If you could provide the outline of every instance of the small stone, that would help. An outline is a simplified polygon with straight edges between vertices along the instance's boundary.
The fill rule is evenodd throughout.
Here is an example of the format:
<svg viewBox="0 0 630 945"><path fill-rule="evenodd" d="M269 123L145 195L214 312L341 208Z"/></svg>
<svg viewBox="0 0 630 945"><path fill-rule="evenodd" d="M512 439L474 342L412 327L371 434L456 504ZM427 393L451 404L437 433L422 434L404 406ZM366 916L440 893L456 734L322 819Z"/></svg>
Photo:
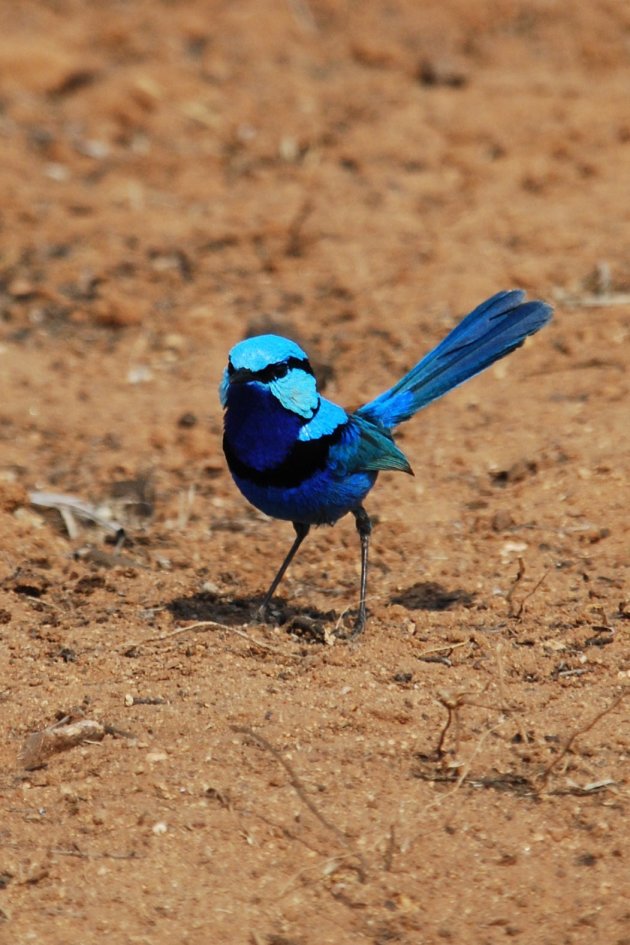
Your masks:
<svg viewBox="0 0 630 945"><path fill-rule="evenodd" d="M510 528L514 523L512 516L507 510L499 510L494 515L492 519L492 527L493 531L498 532L504 531Z"/></svg>
<svg viewBox="0 0 630 945"><path fill-rule="evenodd" d="M144 365L138 365L130 368L127 374L127 383L135 385L151 381L153 378L153 374L150 368Z"/></svg>
<svg viewBox="0 0 630 945"><path fill-rule="evenodd" d="M23 278L17 277L11 281L8 287L9 294L17 298L27 297L35 293L36 289L32 282Z"/></svg>
<svg viewBox="0 0 630 945"><path fill-rule="evenodd" d="M178 333L167 333L163 340L163 346L166 348L177 351L181 351L186 345L186 338L182 335Z"/></svg>
<svg viewBox="0 0 630 945"><path fill-rule="evenodd" d="M64 182L68 180L70 176L70 172L66 166L59 163L52 162L46 165L44 169L44 173L46 177L57 182Z"/></svg>
<svg viewBox="0 0 630 945"><path fill-rule="evenodd" d="M420 63L417 69L417 79L422 85L430 87L443 86L454 88L461 88L467 85L469 80L468 74L461 64L445 59L433 59L425 58Z"/></svg>
<svg viewBox="0 0 630 945"><path fill-rule="evenodd" d="M166 752L162 751L153 751L146 754L146 760L150 763L160 763L167 760L168 756Z"/></svg>
<svg viewBox="0 0 630 945"><path fill-rule="evenodd" d="M178 427L187 429L196 426L198 422L198 418L193 412L187 411L179 417L177 423Z"/></svg>

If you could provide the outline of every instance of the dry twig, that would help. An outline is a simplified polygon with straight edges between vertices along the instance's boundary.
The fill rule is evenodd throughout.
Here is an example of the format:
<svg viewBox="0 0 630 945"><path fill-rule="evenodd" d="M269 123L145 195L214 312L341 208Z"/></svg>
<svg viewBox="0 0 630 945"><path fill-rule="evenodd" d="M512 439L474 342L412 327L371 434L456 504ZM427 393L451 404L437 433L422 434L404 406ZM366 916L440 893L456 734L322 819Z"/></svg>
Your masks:
<svg viewBox="0 0 630 945"><path fill-rule="evenodd" d="M466 640L458 642L446 644L426 649L415 654L417 659L424 660L431 655L446 652L449 656L451 651L460 648L469 644L471 640Z"/></svg>
<svg viewBox="0 0 630 945"><path fill-rule="evenodd" d="M394 854L396 847L396 836L393 822L390 826L384 857L383 867L386 872L390 872L392 868Z"/></svg>
<svg viewBox="0 0 630 945"><path fill-rule="evenodd" d="M302 204L291 221L289 226L285 251L286 256L298 257L303 255L303 238L302 233L304 225L306 221L314 209L311 200L307 198Z"/></svg>
<svg viewBox="0 0 630 945"><path fill-rule="evenodd" d="M518 572L509 589L506 595L506 600L508 604L508 615L518 620L522 617L526 601L530 599L542 585L550 572L547 569L531 590L524 595L519 604L515 606L513 599L517 586L523 578L525 574L525 568L523 559L518 557Z"/></svg>
<svg viewBox="0 0 630 945"><path fill-rule="evenodd" d="M489 681L479 693L462 692L453 694L445 690L438 691L437 698L447 711L448 715L447 720L441 732L435 752L437 757L441 757L444 753L444 744L447 733L454 723L455 729L455 755L459 754L459 710L466 705L493 710L493 706L473 700L469 696L484 695L490 686Z"/></svg>
<svg viewBox="0 0 630 945"><path fill-rule="evenodd" d="M20 753L20 761L24 768L30 770L40 767L53 754L65 751L82 743L101 741L106 733L106 728L100 723L93 720L81 719L68 722L68 716L62 721L39 732L33 733L27 737Z"/></svg>
<svg viewBox="0 0 630 945"><path fill-rule="evenodd" d="M246 726L233 726L233 731L245 735L253 740L261 747L269 752L284 769L289 778L291 785L302 802L319 822L338 839L341 844L358 860L358 875L361 882L366 882L367 872L365 860L362 854L347 835L338 827L326 818L309 796L302 781L293 767L280 751L271 744L268 739Z"/></svg>
<svg viewBox="0 0 630 945"><path fill-rule="evenodd" d="M139 859L139 855L132 851L128 853L92 852L83 851L78 848L51 848L50 853L55 855L62 856L74 857L82 859L103 859L126 860Z"/></svg>
<svg viewBox="0 0 630 945"><path fill-rule="evenodd" d="M453 787L448 791L433 800L423 808L422 813L425 814L435 808L440 806L451 798L459 791L469 775L472 764L474 760L481 750L487 739L504 724L505 719L500 719L497 723L487 728L481 735L471 754L461 766L461 771ZM407 853L422 835L421 831L403 844L400 846L401 852Z"/></svg>
<svg viewBox="0 0 630 945"><path fill-rule="evenodd" d="M244 639L251 645L263 650L287 657L298 658L298 654L283 650L261 641L254 639L241 628L228 625L213 621L199 621L176 629L167 633L145 638L141 640L128 642L122 645L121 650L125 654L146 644L162 642L194 630L206 630L217 629L232 633Z"/></svg>
<svg viewBox="0 0 630 945"><path fill-rule="evenodd" d="M311 8L307 0L288 0L289 7L297 23L305 33L316 33L318 30L318 26Z"/></svg>
<svg viewBox="0 0 630 945"><path fill-rule="evenodd" d="M588 724L572 733L559 753L538 777L539 785L537 789L539 793L545 786L552 771L567 754L571 750L573 745L577 738L591 730L600 720L611 712L620 705L630 690L626 689L609 705L592 718Z"/></svg>
<svg viewBox="0 0 630 945"><path fill-rule="evenodd" d="M125 530L122 524L108 516L104 510L76 496L39 491L29 492L29 498L32 504L41 508L55 509L62 517L70 538L76 538L78 534L74 521L75 517L93 522L102 528L111 532L116 538L117 550L121 547L125 539Z"/></svg>
<svg viewBox="0 0 630 945"><path fill-rule="evenodd" d="M523 560L520 556L518 559L518 571L508 591L505 596L506 601L508 605L508 616L515 616L515 612L513 602L513 596L519 583L522 579L525 573L525 568Z"/></svg>

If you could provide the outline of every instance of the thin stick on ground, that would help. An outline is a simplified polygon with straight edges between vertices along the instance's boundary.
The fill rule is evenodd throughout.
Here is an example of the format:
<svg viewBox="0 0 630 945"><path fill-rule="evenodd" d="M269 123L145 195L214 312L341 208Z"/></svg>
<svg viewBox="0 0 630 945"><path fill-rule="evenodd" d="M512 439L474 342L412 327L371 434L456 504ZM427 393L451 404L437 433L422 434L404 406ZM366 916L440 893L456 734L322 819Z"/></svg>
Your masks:
<svg viewBox="0 0 630 945"><path fill-rule="evenodd" d="M250 645L275 654L287 657L298 658L298 654L278 648L259 640L253 638L241 628L212 621L198 621L166 633L149 637L140 640L124 643L120 650L125 653L147 644L163 642L194 630L207 630L216 629L232 633L246 640Z"/></svg>
<svg viewBox="0 0 630 945"><path fill-rule="evenodd" d="M456 719L456 713L458 705L444 699L440 698L439 701L447 709L447 719L441 731L435 753L437 757L441 758L444 753L444 747L446 736L451 726L454 719ZM456 753L459 746L459 739L457 734L456 739Z"/></svg>
<svg viewBox="0 0 630 945"><path fill-rule="evenodd" d="M548 568L531 590L524 595L519 604L515 606L513 599L514 594L518 585L525 575L525 568L523 559L518 557L518 572L509 589L506 595L506 601L508 604L508 615L518 620L522 617L525 603L533 596L542 585L550 572Z"/></svg>
<svg viewBox="0 0 630 945"><path fill-rule="evenodd" d="M544 582L551 571L547 569L533 587L522 599L515 615L516 619L520 619L523 613L525 603L537 592Z"/></svg>
<svg viewBox="0 0 630 945"><path fill-rule="evenodd" d="M522 742L526 744L529 740L526 732L517 713L517 709L510 703L505 682L505 671L503 659L503 644L499 642L494 648L494 653L497 669L497 685L499 692L502 710L507 714L514 715L514 720L518 730Z"/></svg>
<svg viewBox="0 0 630 945"><path fill-rule="evenodd" d="M446 799L458 791L469 775L472 764L476 757L480 752L487 739L504 725L505 719L500 719L496 724L488 728L480 737L472 753L462 766L461 772L453 789L445 794L442 799Z"/></svg>
<svg viewBox="0 0 630 945"><path fill-rule="evenodd" d="M296 21L305 32L312 34L318 32L318 26L311 8L307 0L288 0L289 7Z"/></svg>
<svg viewBox="0 0 630 945"><path fill-rule="evenodd" d="M481 735L476 744L471 754L462 765L460 773L453 787L449 790L424 806L421 810L419 815L426 815L429 811L442 805L459 792L468 777L470 770L475 759L480 752L488 738L495 732L499 730L506 720L502 718L493 725L488 727ZM407 854L422 835L421 831L406 842L400 846L400 852Z"/></svg>
<svg viewBox="0 0 630 945"><path fill-rule="evenodd" d="M505 684L505 677L503 659L503 645L499 642L494 648L494 654L497 670L497 686L502 706L508 706L509 701Z"/></svg>
<svg viewBox="0 0 630 945"><path fill-rule="evenodd" d="M630 690L624 690L612 703L595 715L588 724L572 733L559 753L538 777L539 783L537 790L539 793L545 786L551 773L572 748L573 745L577 738L591 730L601 719L618 707L627 695Z"/></svg>
<svg viewBox="0 0 630 945"><path fill-rule="evenodd" d="M19 756L21 765L27 770L33 770L45 764L51 756L82 744L100 742L105 737L105 727L98 721L87 719L71 719L67 717L58 722L40 731L30 734L25 741Z"/></svg>
<svg viewBox="0 0 630 945"><path fill-rule="evenodd" d="M441 732L435 752L436 756L440 757L444 755L444 745L446 736L452 725L455 725L455 755L459 755L459 710L465 705L492 710L494 707L470 698L472 696L483 696L489 688L489 681L479 693L461 692L453 694L444 690L438 691L437 698L447 711L447 720ZM506 711L502 707L501 711Z"/></svg>
<svg viewBox="0 0 630 945"><path fill-rule="evenodd" d="M50 852L55 855L73 857L83 859L103 859L126 860L140 859L142 857L133 851L126 853L94 852L87 852L79 849L55 848L51 848Z"/></svg>
<svg viewBox="0 0 630 945"><path fill-rule="evenodd" d="M418 659L423 659L427 656L438 653L447 652L457 649L470 644L470 639L458 642L445 644L440 646L435 646L421 651L414 656Z"/></svg>
<svg viewBox="0 0 630 945"><path fill-rule="evenodd" d="M365 882L367 874L366 864L363 856L350 839L342 830L326 818L308 795L304 785L294 768L278 749L270 743L268 739L246 726L232 726L233 730L250 738L271 754L284 769L294 790L302 802L319 822L338 839L341 844L355 857L359 864L358 873L361 882Z"/></svg>
<svg viewBox="0 0 630 945"><path fill-rule="evenodd" d="M355 853L349 851L346 853L339 853L332 857L329 857L322 862L319 862L303 868L297 871L292 875L291 879L274 898L274 902L278 902L289 893L295 891L299 880L311 873L319 872L321 875L315 882L324 880L338 866L348 859L355 856Z"/></svg>
<svg viewBox="0 0 630 945"><path fill-rule="evenodd" d="M518 585L524 576L525 570L523 559L519 556L518 561L518 571L505 597L508 607L508 616L516 616L513 603L513 596Z"/></svg>
<svg viewBox="0 0 630 945"><path fill-rule="evenodd" d="M393 822L390 826L384 857L383 867L386 872L390 872L392 868L394 854L396 847L396 836L394 823Z"/></svg>

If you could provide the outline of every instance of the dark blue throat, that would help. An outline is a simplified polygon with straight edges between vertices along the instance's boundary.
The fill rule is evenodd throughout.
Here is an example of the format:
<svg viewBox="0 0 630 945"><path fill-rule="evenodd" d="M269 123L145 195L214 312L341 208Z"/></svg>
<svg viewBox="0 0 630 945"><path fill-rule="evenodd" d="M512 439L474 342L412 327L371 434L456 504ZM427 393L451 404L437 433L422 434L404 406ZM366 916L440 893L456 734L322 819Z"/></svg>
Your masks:
<svg viewBox="0 0 630 945"><path fill-rule="evenodd" d="M236 384L229 388L224 426L224 439L228 443L231 454L252 469L262 471L275 467L285 461L296 440L303 421L301 417L287 410L270 391L256 383Z"/></svg>
<svg viewBox="0 0 630 945"><path fill-rule="evenodd" d="M223 449L232 474L260 486L283 488L297 487L319 470L324 469L328 458L330 446L340 439L344 426L340 426L331 434L314 440L302 441L298 439L299 430L306 421L285 408L269 391L256 384L242 384L229 388L224 423Z"/></svg>

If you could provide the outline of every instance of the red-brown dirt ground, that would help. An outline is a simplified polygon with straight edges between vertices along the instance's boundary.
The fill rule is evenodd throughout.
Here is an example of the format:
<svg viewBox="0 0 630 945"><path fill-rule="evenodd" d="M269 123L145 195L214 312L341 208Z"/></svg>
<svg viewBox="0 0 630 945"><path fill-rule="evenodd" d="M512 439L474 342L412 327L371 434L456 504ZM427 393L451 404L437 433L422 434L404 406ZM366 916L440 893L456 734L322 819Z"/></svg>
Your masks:
<svg viewBox="0 0 630 945"><path fill-rule="evenodd" d="M628 777L628 536L630 272L630 7L619 0L365 0L161 0L4 0L0 6L0 719L0 941L18 945L112 944L252 945L568 945L630 944ZM314 357L330 398L352 408L386 388L485 296L515 286L556 305L555 321L525 347L406 424L399 437L416 477L383 473L366 506L375 517L367 633L356 643L341 642L332 632L356 607L359 557L353 521L313 531L280 589L276 625L255 622L255 608L293 536L290 524L266 520L241 498L224 467L217 388L229 348L247 333L269 329L296 336ZM130 538L120 550L105 531L33 506L28 495L41 490L78 496L122 520ZM24 742L65 718L101 723L106 734L25 765Z"/></svg>

